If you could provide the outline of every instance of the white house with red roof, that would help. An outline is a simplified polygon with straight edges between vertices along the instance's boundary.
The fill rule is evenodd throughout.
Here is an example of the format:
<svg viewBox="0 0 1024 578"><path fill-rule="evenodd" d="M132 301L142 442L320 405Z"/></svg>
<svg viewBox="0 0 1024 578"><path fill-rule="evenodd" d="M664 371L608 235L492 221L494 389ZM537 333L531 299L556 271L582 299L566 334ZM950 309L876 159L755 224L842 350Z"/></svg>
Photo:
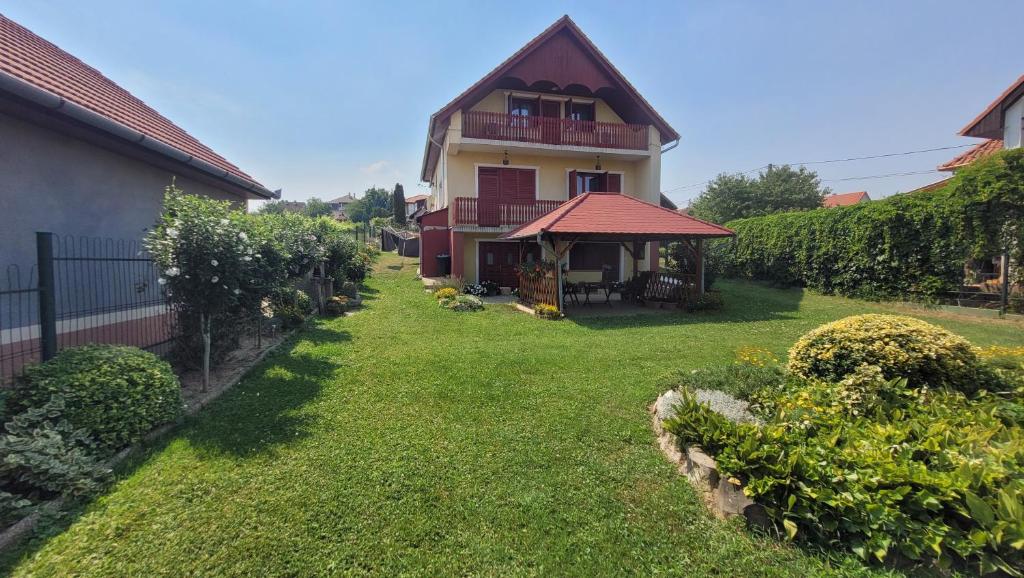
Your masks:
<svg viewBox="0 0 1024 578"><path fill-rule="evenodd" d="M138 240L155 221L161 207L164 188L173 181L186 192L227 200L243 205L250 199L270 199L278 195L95 69L0 13L0 215L4 215L0 233L0 265L18 264L24 268L35 262L35 231L48 231L56 234Z"/></svg>
<svg viewBox="0 0 1024 578"><path fill-rule="evenodd" d="M516 268L525 257L560 261L569 282L587 282L610 278L625 280L643 271L657 271L659 242L674 238L672 231L687 227L715 227L675 212L660 193L661 155L674 147L681 137L567 15L563 17L430 117L421 173L422 180L430 184L429 212L418 218L421 228L421 273L428 278L448 273L472 283L488 281L515 287L518 283ZM572 208L565 218L589 220L594 231L571 238L554 229L545 228L541 220L557 213L564 205ZM642 228L633 213L654 217L660 226L670 219L672 227L656 233ZM608 230L612 223L632 226L630 230ZM711 236L731 234L720 228L708 232ZM590 209L600 206L611 212L599 215ZM535 234L509 234L536 229Z"/></svg>

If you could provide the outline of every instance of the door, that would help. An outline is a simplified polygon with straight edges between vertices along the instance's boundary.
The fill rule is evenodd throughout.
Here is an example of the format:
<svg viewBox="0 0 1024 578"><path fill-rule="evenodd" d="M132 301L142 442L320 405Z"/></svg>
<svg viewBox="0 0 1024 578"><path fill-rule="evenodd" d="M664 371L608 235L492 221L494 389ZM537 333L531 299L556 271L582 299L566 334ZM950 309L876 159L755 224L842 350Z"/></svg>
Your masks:
<svg viewBox="0 0 1024 578"><path fill-rule="evenodd" d="M478 266L479 282L492 281L503 287L518 287L518 279L516 273L516 268L520 261L520 242L487 242L482 241L479 243ZM535 243L527 243L523 250L523 261L540 260L541 256L540 246Z"/></svg>
<svg viewBox="0 0 1024 578"><path fill-rule="evenodd" d="M547 100L541 100L541 131L542 143L547 144L561 144L562 140L561 135L561 103L557 101Z"/></svg>

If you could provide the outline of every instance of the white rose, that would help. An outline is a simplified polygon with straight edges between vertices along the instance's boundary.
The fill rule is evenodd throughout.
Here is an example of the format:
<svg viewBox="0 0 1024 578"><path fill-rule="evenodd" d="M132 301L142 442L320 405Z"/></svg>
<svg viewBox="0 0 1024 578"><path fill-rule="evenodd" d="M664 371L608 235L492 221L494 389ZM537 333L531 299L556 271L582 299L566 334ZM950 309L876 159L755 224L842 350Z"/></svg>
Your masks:
<svg viewBox="0 0 1024 578"><path fill-rule="evenodd" d="M213 276L211 279L211 283L216 283L219 281L219 277L217 276Z"/></svg>
<svg viewBox="0 0 1024 578"><path fill-rule="evenodd" d="M164 285L168 282L167 281L166 279L161 277L162 278L158 278L158 282L160 285Z"/></svg>
<svg viewBox="0 0 1024 578"><path fill-rule="evenodd" d="M177 229L173 228L168 228L166 231L167 236L173 238L177 238L178 234L178 233Z"/></svg>
<svg viewBox="0 0 1024 578"><path fill-rule="evenodd" d="M211 259L211 265L215 267L219 264L217 260L213 259L212 261Z"/></svg>
<svg viewBox="0 0 1024 578"><path fill-rule="evenodd" d="M169 267L165 273L168 277L172 277L177 276L180 272L179 268L175 267Z"/></svg>

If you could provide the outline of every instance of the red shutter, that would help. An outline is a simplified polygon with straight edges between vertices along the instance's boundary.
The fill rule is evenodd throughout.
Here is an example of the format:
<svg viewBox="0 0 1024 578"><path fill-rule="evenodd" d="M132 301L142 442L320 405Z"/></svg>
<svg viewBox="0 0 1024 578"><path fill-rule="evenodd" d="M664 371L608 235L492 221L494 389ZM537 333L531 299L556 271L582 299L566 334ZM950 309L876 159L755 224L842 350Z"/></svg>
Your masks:
<svg viewBox="0 0 1024 578"><path fill-rule="evenodd" d="M513 203L517 202L518 181L518 169L501 168L499 174L499 185L500 189L499 200L500 203Z"/></svg>
<svg viewBox="0 0 1024 578"><path fill-rule="evenodd" d="M614 192L621 193L621 174L613 173L606 173L606 192Z"/></svg>
<svg viewBox="0 0 1024 578"><path fill-rule="evenodd" d="M518 185L517 189L516 202L524 204L529 204L534 202L536 198L536 174L534 169L518 169Z"/></svg>
<svg viewBox="0 0 1024 578"><path fill-rule="evenodd" d="M571 199L577 196L577 171L574 170L569 172L568 176L569 198Z"/></svg>
<svg viewBox="0 0 1024 578"><path fill-rule="evenodd" d="M499 184L499 170L494 167L478 167L478 174L477 225L482 226L497 226L498 222Z"/></svg>

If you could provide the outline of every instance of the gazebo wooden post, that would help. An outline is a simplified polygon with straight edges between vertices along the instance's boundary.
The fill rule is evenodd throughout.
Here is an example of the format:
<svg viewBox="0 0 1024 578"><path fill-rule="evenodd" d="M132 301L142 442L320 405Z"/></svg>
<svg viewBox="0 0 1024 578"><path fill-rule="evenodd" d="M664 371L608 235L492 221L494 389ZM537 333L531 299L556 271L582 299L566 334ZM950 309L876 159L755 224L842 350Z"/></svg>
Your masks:
<svg viewBox="0 0 1024 578"><path fill-rule="evenodd" d="M703 239L698 237L696 240L696 274L698 295L704 295L704 260L703 256L704 248L704 243Z"/></svg>
<svg viewBox="0 0 1024 578"><path fill-rule="evenodd" d="M633 249L631 253L633 264L632 263L633 276L637 277L639 273L638 268L638 255L640 250L640 246L641 242L638 240L633 240Z"/></svg>

